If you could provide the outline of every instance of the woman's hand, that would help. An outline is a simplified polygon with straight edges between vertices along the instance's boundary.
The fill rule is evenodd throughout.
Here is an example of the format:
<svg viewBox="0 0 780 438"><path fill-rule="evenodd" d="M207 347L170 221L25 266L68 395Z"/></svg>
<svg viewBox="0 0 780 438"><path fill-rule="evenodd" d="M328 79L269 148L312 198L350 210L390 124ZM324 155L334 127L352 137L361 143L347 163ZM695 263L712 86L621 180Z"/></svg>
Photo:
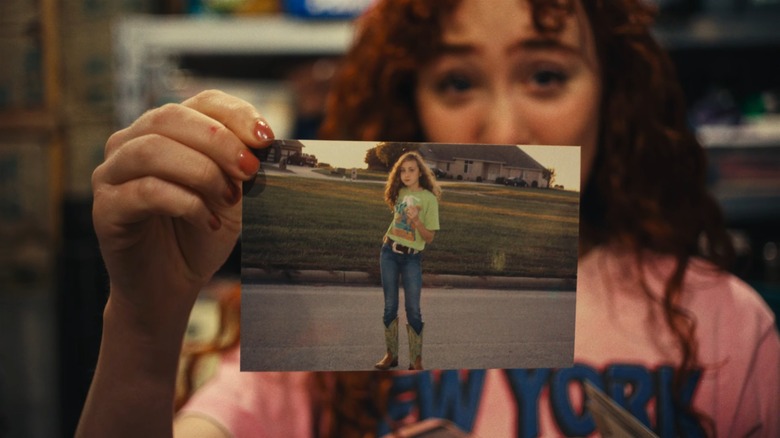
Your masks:
<svg viewBox="0 0 780 438"><path fill-rule="evenodd" d="M250 179L258 169L259 162L247 147L266 147L274 135L257 111L249 103L217 91L206 91L178 105L171 104L147 112L129 127L114 134L107 142L104 162L93 174L94 205L93 220L111 281L113 305L127 305L150 317L163 318L171 316L167 311L188 310L198 291L224 262L235 244L241 227L241 181ZM178 309L182 303L186 309Z"/></svg>
<svg viewBox="0 0 780 438"><path fill-rule="evenodd" d="M247 147L258 148L269 144L274 135L258 112L249 103L217 91L206 91L178 105L167 105L147 112L129 127L114 134L107 142L104 162L93 173L93 220L110 280L110 293L104 314L101 348L95 373L76 436L169 436L172 428L173 400L179 354L190 311L200 290L226 259L236 242L241 228L241 182L254 176L260 164Z"/></svg>

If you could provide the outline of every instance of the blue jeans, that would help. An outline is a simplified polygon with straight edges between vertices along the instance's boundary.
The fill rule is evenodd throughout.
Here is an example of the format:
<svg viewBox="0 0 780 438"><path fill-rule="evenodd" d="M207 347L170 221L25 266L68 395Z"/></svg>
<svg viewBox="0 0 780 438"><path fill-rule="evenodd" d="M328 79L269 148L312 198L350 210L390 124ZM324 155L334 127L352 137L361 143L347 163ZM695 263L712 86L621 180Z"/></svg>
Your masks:
<svg viewBox="0 0 780 438"><path fill-rule="evenodd" d="M383 321L386 328L397 318L399 303L399 275L403 282L407 322L417 333L421 332L423 326L421 314L420 303L422 284L422 272L421 267L422 253L408 255L395 253L389 244L383 244L380 256L381 281L384 293L384 310Z"/></svg>

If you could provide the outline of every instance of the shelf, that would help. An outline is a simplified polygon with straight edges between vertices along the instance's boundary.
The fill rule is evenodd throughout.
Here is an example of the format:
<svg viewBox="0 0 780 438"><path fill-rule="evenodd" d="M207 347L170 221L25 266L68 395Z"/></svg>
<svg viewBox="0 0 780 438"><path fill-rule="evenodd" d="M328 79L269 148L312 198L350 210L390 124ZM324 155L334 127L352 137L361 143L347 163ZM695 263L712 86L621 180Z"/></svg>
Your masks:
<svg viewBox="0 0 780 438"><path fill-rule="evenodd" d="M252 57L313 56L329 56L343 54L351 43L353 36L352 22L347 20L302 20L280 15L245 17L165 17L145 15L137 15L123 18L117 22L114 33L114 43L116 63L118 122L120 126L126 126L148 109L150 98L154 101L154 86L176 68L174 60L178 57L189 55L234 55Z"/></svg>
<svg viewBox="0 0 780 438"><path fill-rule="evenodd" d="M119 37L150 49L173 53L206 53L260 55L320 54L329 55L343 53L352 41L353 33L352 21L346 20L306 20L277 15L246 17L172 17L145 15L136 15L121 19L117 25ZM780 45L780 34L777 30L778 17L771 15L764 17L727 17L703 15L678 22L662 22L655 26L654 33L662 44L671 49L733 47L742 47L756 45Z"/></svg>
<svg viewBox="0 0 780 438"><path fill-rule="evenodd" d="M733 126L727 125L716 125L702 126L697 129L697 135L699 139L705 147L713 149L758 148L775 148L780 149L780 116L766 116L763 120L756 122Z"/></svg>
<svg viewBox="0 0 780 438"><path fill-rule="evenodd" d="M123 40L150 50L170 53L207 54L211 53L252 55L339 54L344 52L352 40L352 26L350 21L340 20L317 21L313 20L298 20L282 16L273 15L252 17L211 17L195 18L181 17L132 16L121 20L118 24L117 36Z"/></svg>
<svg viewBox="0 0 780 438"><path fill-rule="evenodd" d="M780 17L770 14L764 17L737 17L701 16L678 22L661 22L654 27L654 34L662 45L670 50L693 49L739 48L744 47L767 46L780 46L780 33L777 28Z"/></svg>

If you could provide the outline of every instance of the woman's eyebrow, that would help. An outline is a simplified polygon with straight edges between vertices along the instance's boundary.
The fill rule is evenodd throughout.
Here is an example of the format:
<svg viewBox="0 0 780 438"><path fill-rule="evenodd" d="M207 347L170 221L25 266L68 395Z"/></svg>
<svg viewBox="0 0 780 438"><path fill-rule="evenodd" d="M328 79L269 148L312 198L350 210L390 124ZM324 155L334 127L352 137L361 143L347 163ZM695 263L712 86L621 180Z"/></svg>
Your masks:
<svg viewBox="0 0 780 438"><path fill-rule="evenodd" d="M556 38L540 37L523 38L507 47L506 52L508 54L519 51L547 51L566 52L575 55L580 55L580 48L565 43ZM479 45L467 43L453 43L443 42L439 48L438 55L464 56L480 52Z"/></svg>
<svg viewBox="0 0 780 438"><path fill-rule="evenodd" d="M532 38L523 39L508 47L507 53L518 51L545 51L549 50L567 52L576 55L580 54L580 48L565 43L556 38L536 37Z"/></svg>
<svg viewBox="0 0 780 438"><path fill-rule="evenodd" d="M478 50L476 46L470 44L464 43L451 43L443 42L439 49L439 55L465 55L477 52Z"/></svg>

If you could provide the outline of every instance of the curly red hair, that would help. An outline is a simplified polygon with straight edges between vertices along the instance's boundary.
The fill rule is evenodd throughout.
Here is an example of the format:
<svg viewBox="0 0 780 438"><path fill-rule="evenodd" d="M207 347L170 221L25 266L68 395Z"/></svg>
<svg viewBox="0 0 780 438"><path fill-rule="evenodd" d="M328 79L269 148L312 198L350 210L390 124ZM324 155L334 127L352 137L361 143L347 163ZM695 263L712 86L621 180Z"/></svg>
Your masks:
<svg viewBox="0 0 780 438"><path fill-rule="evenodd" d="M346 56L339 73L334 79L326 110L326 116L319 136L326 139L402 141L424 141L424 135L418 119L414 98L417 72L440 51L443 21L454 11L460 0L421 1L417 0L378 1L358 19L356 39Z"/></svg>

